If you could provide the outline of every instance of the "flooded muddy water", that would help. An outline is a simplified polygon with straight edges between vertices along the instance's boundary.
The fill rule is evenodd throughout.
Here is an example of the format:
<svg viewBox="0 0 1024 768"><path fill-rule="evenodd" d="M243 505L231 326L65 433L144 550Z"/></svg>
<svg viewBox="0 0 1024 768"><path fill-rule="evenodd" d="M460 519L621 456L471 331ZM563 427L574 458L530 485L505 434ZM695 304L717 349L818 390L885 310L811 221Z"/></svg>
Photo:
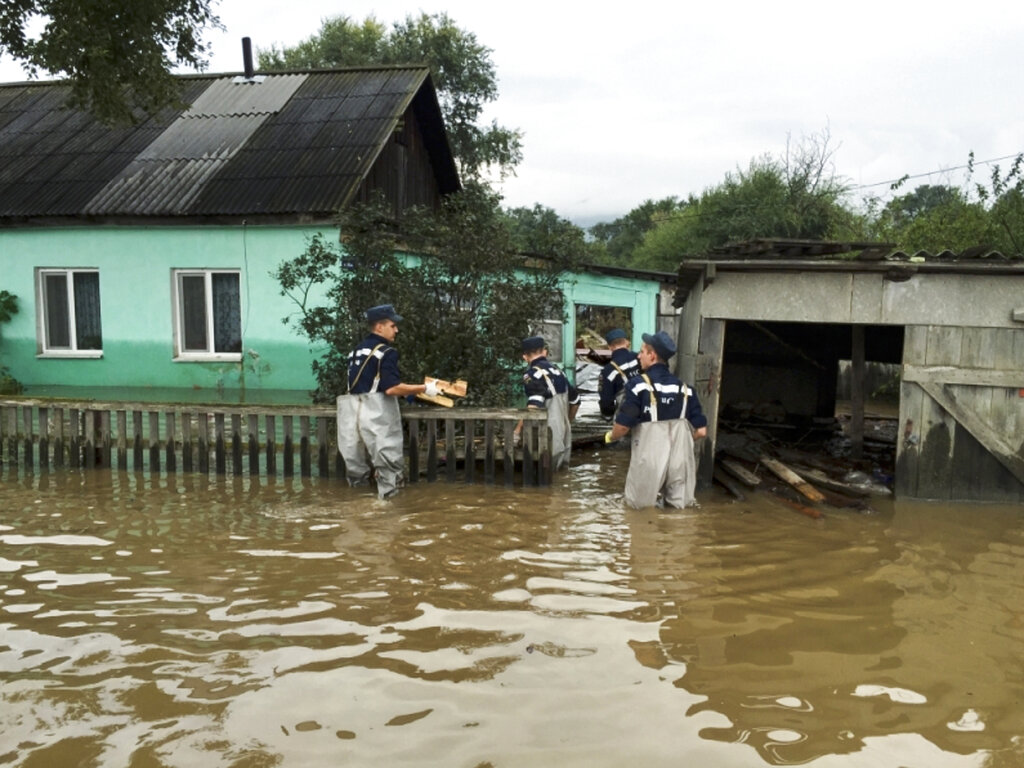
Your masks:
<svg viewBox="0 0 1024 768"><path fill-rule="evenodd" d="M698 509L626 511L620 504L628 453L583 449L551 488L522 490L440 483L413 485L389 503L331 480L255 481L191 476L151 477L95 471L20 475L8 468L0 478L0 765L172 767L355 766L768 766L1024 766L1024 510L876 502L872 513L833 510L814 521L762 495L743 503L704 493Z"/></svg>

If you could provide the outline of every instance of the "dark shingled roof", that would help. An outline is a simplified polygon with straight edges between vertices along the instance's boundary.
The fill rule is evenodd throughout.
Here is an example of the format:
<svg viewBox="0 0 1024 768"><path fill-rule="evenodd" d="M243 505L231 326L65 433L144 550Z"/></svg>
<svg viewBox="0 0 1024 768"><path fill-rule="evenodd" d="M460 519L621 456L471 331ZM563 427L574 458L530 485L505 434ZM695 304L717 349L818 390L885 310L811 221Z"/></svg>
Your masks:
<svg viewBox="0 0 1024 768"><path fill-rule="evenodd" d="M460 187L429 72L425 67L406 66L270 74L253 83L232 75L184 77L182 99L192 105L186 110L169 109L130 126L104 126L85 113L65 107L70 88L61 82L0 85L0 222L62 218L209 217L256 216L326 218L351 201L386 142L411 106L421 126L440 190L447 193Z"/></svg>

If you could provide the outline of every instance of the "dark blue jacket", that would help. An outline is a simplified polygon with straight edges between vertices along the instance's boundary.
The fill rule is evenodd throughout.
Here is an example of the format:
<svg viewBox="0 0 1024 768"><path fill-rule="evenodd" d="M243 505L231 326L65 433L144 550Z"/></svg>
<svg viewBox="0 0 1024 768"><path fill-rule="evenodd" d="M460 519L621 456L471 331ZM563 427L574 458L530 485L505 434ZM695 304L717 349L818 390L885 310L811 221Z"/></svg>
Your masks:
<svg viewBox="0 0 1024 768"><path fill-rule="evenodd" d="M546 408L547 401L555 394L568 393L568 401L570 405L578 404L580 400L579 393L560 369L548 361L546 357L539 357L532 361L529 368L524 372L523 377L524 390L527 398L527 405L531 407Z"/></svg>
<svg viewBox="0 0 1024 768"><path fill-rule="evenodd" d="M348 361L348 375L349 391L352 395L373 392L383 392L400 383L401 379L398 366L398 351L389 345L386 339L376 334L371 333L350 353Z"/></svg>
<svg viewBox="0 0 1024 768"><path fill-rule="evenodd" d="M655 363L649 367L645 373L653 386L657 402L657 420L662 421L681 418L683 414L684 398L686 401L685 417L696 430L707 425L707 419L704 415L696 392L682 383L680 379L671 373L665 363ZM626 385L625 397L615 417L615 422L631 428L638 424L652 421L651 406L651 388L641 374L629 380ZM683 396L689 393L688 398Z"/></svg>
<svg viewBox="0 0 1024 768"><path fill-rule="evenodd" d="M640 372L637 354L626 348L619 348L612 351L611 362L605 365L599 377L599 405L601 414L608 419L615 414L618 396L629 379Z"/></svg>

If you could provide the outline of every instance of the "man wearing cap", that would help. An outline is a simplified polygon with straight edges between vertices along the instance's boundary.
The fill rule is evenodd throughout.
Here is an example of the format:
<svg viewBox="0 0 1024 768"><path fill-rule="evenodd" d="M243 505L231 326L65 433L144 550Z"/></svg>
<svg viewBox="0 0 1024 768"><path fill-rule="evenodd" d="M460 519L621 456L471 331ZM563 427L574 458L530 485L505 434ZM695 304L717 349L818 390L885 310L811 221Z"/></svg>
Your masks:
<svg viewBox="0 0 1024 768"><path fill-rule="evenodd" d="M365 316L371 333L352 350L348 360L348 394L337 397L337 428L338 448L344 458L348 483L353 486L367 484L375 470L379 499L392 497L404 483L404 462L402 424L398 403L400 397L422 393L436 396L439 390L434 383L420 384L402 384L398 364L398 352L392 345L398 333L398 323L403 319L389 303L367 309Z"/></svg>
<svg viewBox="0 0 1024 768"><path fill-rule="evenodd" d="M547 410L547 422L552 432L552 470L556 471L568 465L571 452L571 421L574 417L581 400L579 393L561 370L546 359L547 351L544 339L538 335L524 339L521 346L524 359L529 366L523 376L523 383L529 409L541 408ZM520 421L515 430L517 441L523 425Z"/></svg>
<svg viewBox="0 0 1024 768"><path fill-rule="evenodd" d="M703 413L696 393L668 370L667 362L676 352L675 344L665 331L644 335L638 361L643 372L627 382L623 401L616 414L613 429L606 434L605 442L611 442L631 433L632 450L625 490L625 503L634 509L657 505L659 494L665 506L681 508L695 504L696 463L694 449L694 438L705 437L707 420Z"/></svg>
<svg viewBox="0 0 1024 768"><path fill-rule="evenodd" d="M607 419L611 419L623 397L626 382L640 372L637 354L630 350L627 335L621 328L613 328L604 337L612 353L610 361L604 366L600 375L598 388L600 413Z"/></svg>

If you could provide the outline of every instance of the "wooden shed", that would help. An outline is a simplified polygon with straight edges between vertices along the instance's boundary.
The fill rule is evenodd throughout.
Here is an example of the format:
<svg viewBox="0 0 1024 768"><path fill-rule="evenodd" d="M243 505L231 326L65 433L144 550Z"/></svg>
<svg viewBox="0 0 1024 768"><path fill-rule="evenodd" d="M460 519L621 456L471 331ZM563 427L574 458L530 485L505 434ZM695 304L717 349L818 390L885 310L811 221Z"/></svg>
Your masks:
<svg viewBox="0 0 1024 768"><path fill-rule="evenodd" d="M718 414L735 399L762 398L811 415L833 415L839 360L897 363L900 373L899 417L894 488L897 497L959 501L1024 502L1024 260L984 251L904 254L868 244L763 240L734 246L680 264L676 304L682 308L678 363L682 377L694 382L711 421L710 438L702 449L701 482L711 483Z"/></svg>

